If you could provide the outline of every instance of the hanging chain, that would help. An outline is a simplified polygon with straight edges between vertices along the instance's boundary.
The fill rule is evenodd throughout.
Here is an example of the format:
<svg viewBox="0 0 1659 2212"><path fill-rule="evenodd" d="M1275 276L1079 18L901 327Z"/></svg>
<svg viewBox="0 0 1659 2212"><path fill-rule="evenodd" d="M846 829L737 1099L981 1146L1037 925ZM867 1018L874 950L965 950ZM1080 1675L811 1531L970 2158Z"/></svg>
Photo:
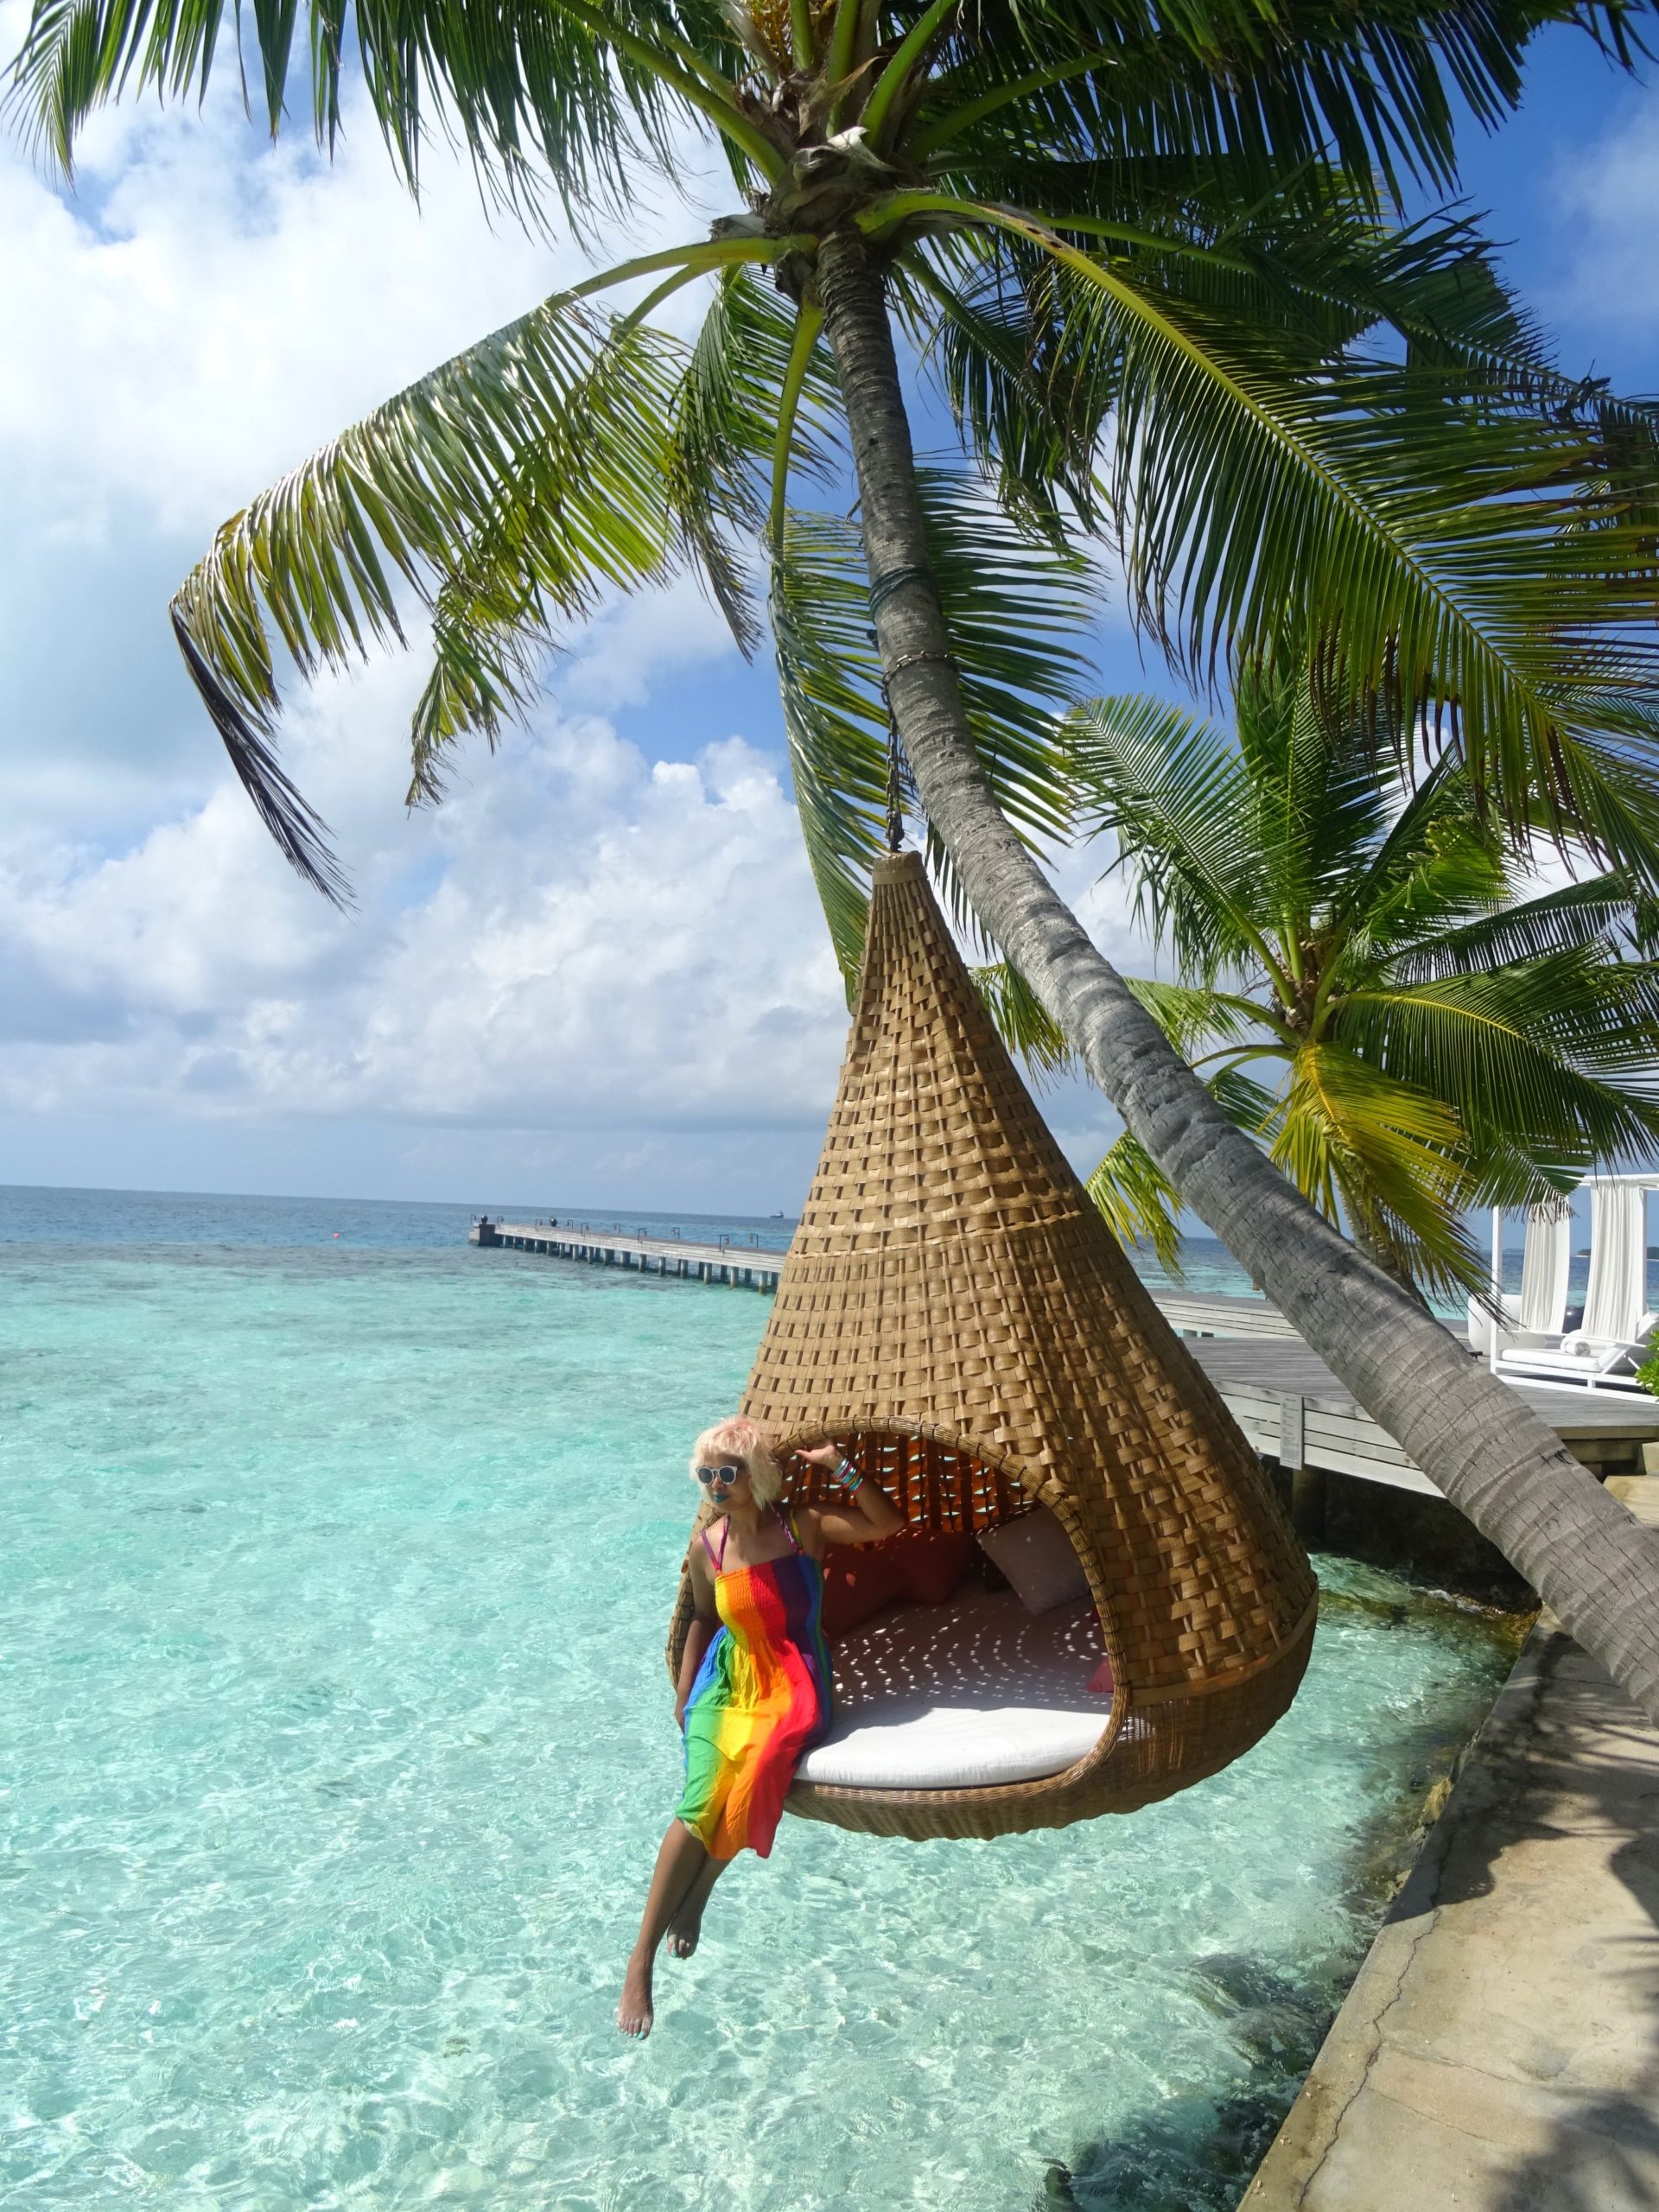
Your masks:
<svg viewBox="0 0 1659 2212"><path fill-rule="evenodd" d="M890 689L891 678L911 666L926 664L956 666L954 657L948 652L921 651L900 656L878 680L887 715L887 769L886 798L887 850L896 855L901 848L904 823L904 771L900 734Z"/></svg>
<svg viewBox="0 0 1659 2212"><path fill-rule="evenodd" d="M904 823L900 740L897 719L885 679L881 687L887 710L887 843L889 855L898 855L901 846Z"/></svg>

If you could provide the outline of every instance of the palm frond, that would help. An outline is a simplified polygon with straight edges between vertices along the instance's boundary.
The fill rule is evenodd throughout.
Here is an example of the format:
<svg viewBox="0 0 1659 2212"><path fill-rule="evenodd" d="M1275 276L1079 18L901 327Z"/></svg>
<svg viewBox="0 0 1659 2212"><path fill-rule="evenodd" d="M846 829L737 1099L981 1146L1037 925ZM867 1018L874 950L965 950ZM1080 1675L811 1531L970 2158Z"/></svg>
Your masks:
<svg viewBox="0 0 1659 2212"><path fill-rule="evenodd" d="M753 269L741 265L721 273L715 301L700 327L673 410L670 440L671 500L690 550L746 654L760 642L737 543L755 538L765 524L771 496L767 476L772 461L781 401L790 378L797 313ZM828 479L839 396L824 354L814 350L802 365L791 435L792 465L810 480Z"/></svg>
<svg viewBox="0 0 1659 2212"><path fill-rule="evenodd" d="M1137 1241L1150 1244L1165 1268L1178 1277L1182 1274L1179 1195L1138 1141L1126 1131L1101 1160L1084 1185L1099 1210L1121 1242ZM1275 1124L1281 1107L1270 1091L1231 1066L1205 1078L1211 1095L1234 1124L1259 1141ZM1128 979L1136 995L1151 1010L1160 1009L1166 1032L1182 1051L1179 1036L1211 1034L1217 1024L1196 1025L1194 1008L1182 1007L1177 988L1151 985L1144 979Z"/></svg>
<svg viewBox="0 0 1659 2212"><path fill-rule="evenodd" d="M1342 165L1398 196L1411 182L1444 188L1455 177L1454 118L1462 110L1491 124L1516 104L1527 41L1543 22L1568 19L1557 7L1446 10L1401 0L1343 16L1304 0L1256 10L1238 0L1141 16L1090 0L1044 0L1040 8L982 7L963 26L957 63L930 92L923 128L937 145L949 134L963 160L1017 137L1057 156L1109 156L1122 147L1187 151L1213 165L1224 164L1241 189L1276 164L1323 157L1333 147ZM1628 36L1630 10L1613 6L1592 19L1610 40ZM1018 99L998 104L998 91L1012 81L1023 86Z"/></svg>
<svg viewBox="0 0 1659 2212"><path fill-rule="evenodd" d="M1513 823L1531 822L1563 836L1595 816L1605 765L1610 699L1648 715L1659 694L1659 646L1651 614L1659 577L1651 532L1609 481L1605 440L1593 423L1573 413L1497 404L1484 373L1376 359L1312 363L1277 332L1249 329L1147 284L1131 259L1101 260L1065 244L1048 221L985 207L979 219L1016 236L1009 265L1037 249L1056 265L1047 298L1066 384L1089 385L1082 364L1095 364L1095 416L1116 416L1108 493L1122 533L1133 611L1197 682L1212 681L1218 667L1337 639L1337 668L1357 700L1384 698L1398 727L1421 712L1467 761L1474 790ZM1006 370L989 397L965 392L975 435L1005 435L1016 393Z"/></svg>
<svg viewBox="0 0 1659 2212"><path fill-rule="evenodd" d="M1462 1224L1461 1209L1470 1196L1459 1157L1461 1125L1446 1104L1333 1046L1309 1046L1300 1053L1268 1151L1291 1179L1334 1220L1347 1217L1363 1240L1394 1256L1409 1279L1427 1289L1478 1288L1485 1263Z"/></svg>
<svg viewBox="0 0 1659 2212"><path fill-rule="evenodd" d="M533 590L516 584L507 561L500 559L486 579L471 569L446 581L434 598L431 624L432 664L410 722L410 780L405 803L411 808L438 804L446 790L445 762L450 751L463 738L481 735L493 751L506 723L524 718L539 695L554 640Z"/></svg>
<svg viewBox="0 0 1659 2212"><path fill-rule="evenodd" d="M263 733L250 721L200 652L175 607L171 617L175 639L188 671L230 757L233 769L264 826L285 857L306 882L338 906L352 903L348 880L328 843L327 827L287 777Z"/></svg>
<svg viewBox="0 0 1659 2212"><path fill-rule="evenodd" d="M1074 711L1065 726L1069 763L1077 783L1079 825L1088 836L1110 835L1117 847L1113 866L1133 878L1135 918L1155 942L1169 941L1185 972L1211 982L1224 968L1257 959L1272 967L1251 903L1259 855L1249 836L1250 786L1241 757L1211 725L1169 703L1141 694L1090 699Z"/></svg>
<svg viewBox="0 0 1659 2212"><path fill-rule="evenodd" d="M1376 775L1380 823L1393 801L1395 817L1332 899L1331 915L1347 935L1349 963L1365 971L1366 963L1496 906L1508 893L1505 859L1497 840L1478 818L1465 776L1453 754L1443 753L1410 786L1397 776Z"/></svg>
<svg viewBox="0 0 1659 2212"><path fill-rule="evenodd" d="M1073 1070L1075 1062L1070 1046L1019 970L1005 961L971 969L970 976L1005 1044L1039 1083Z"/></svg>
<svg viewBox="0 0 1659 2212"><path fill-rule="evenodd" d="M1175 983L1156 979L1127 976L1125 982L1140 1004L1150 1014L1171 1044L1189 1061L1195 1059L1201 1046L1219 1044L1245 1046L1258 1041L1262 1034L1262 1011L1248 999L1207 986Z"/></svg>
<svg viewBox="0 0 1659 2212"><path fill-rule="evenodd" d="M545 174L579 226L597 213L626 207L637 192L642 163L672 170L674 126L690 107L753 142L752 159L766 149L718 84L742 73L742 49L712 0L655 7L626 0L504 1L486 10L456 10L426 0L399 0L350 14L343 0L313 0L306 12L313 117L320 143L334 146L350 42L355 42L372 109L397 164L412 186L418 178L423 143L434 134L459 141L489 187L533 209ZM297 0L255 6L251 25L223 0L35 0L24 43L12 69L13 93L36 138L67 171L81 126L99 106L127 92L201 98L225 51L240 62L250 29L272 136L283 121L299 23Z"/></svg>
<svg viewBox="0 0 1659 2212"><path fill-rule="evenodd" d="M1107 1151L1087 1179L1084 1188L1121 1244L1149 1244L1165 1270L1179 1280L1182 1277L1181 1238L1178 1220L1179 1196L1139 1141L1127 1131Z"/></svg>
<svg viewBox="0 0 1659 2212"><path fill-rule="evenodd" d="M1448 1102L1465 1130L1471 1156L1488 1143L1519 1147L1553 1173L1585 1173L1599 1160L1659 1159L1659 1071L1656 1071L1652 1042L1659 1032L1659 976L1645 963L1612 967L1591 949L1571 947L1490 974L1465 974L1408 987L1355 991L1342 1007L1342 1036L1348 1047L1373 1065Z"/></svg>
<svg viewBox="0 0 1659 2212"><path fill-rule="evenodd" d="M789 511L773 547L769 608L796 802L814 880L849 996L861 958L871 868L883 849L887 779L887 740L867 592L852 527L839 518Z"/></svg>
<svg viewBox="0 0 1659 2212"><path fill-rule="evenodd" d="M721 609L746 656L760 641L742 548L761 528L778 404L791 349L788 307L744 264L719 270L715 297L698 331L669 406L664 452L669 518L681 553ZM435 800L442 791L440 754L461 735L481 734L493 744L505 717L523 715L537 696L553 633L541 584L548 456L537 448L507 471L512 485L492 524L470 541L462 565L445 580L434 604L434 669L414 721L412 802ZM823 434L836 394L822 362L809 362L802 382L794 440L798 464L809 474L824 475L830 462Z"/></svg>
<svg viewBox="0 0 1659 2212"><path fill-rule="evenodd" d="M493 737L499 717L525 696L525 649L543 645L558 624L589 615L606 593L664 581L686 555L688 534L675 493L683 479L683 450L671 436L687 368L683 346L645 325L599 315L563 294L423 378L338 438L226 524L174 603L193 674L238 760L272 746L280 705L271 632L308 678L320 665L339 666L378 642L401 642L400 596L405 593L435 605L436 667L416 726L416 788L429 794L437 786L437 751L464 728ZM283 817L283 791L267 785L267 808ZM709 536L707 498L699 498L698 526Z"/></svg>
<svg viewBox="0 0 1659 2212"><path fill-rule="evenodd" d="M1062 837L1068 826L1070 792L1056 725L1088 672L1081 649L1091 616L1091 575L1084 561L1062 555L998 512L986 490L970 479L930 467L919 475L931 571L940 595L977 755L1004 810L1026 838L1040 846ZM874 648L861 540L851 518L791 511L773 565L771 609L793 773L808 849L839 959L850 986L861 950L868 868L881 846L886 810L887 720Z"/></svg>
<svg viewBox="0 0 1659 2212"><path fill-rule="evenodd" d="M1612 953L1627 937L1636 891L1629 879L1615 872L1567 884L1529 900L1509 904L1459 927L1439 926L1389 955L1386 972L1392 982L1403 985L1430 982L1473 971L1535 961L1558 952L1601 947Z"/></svg>

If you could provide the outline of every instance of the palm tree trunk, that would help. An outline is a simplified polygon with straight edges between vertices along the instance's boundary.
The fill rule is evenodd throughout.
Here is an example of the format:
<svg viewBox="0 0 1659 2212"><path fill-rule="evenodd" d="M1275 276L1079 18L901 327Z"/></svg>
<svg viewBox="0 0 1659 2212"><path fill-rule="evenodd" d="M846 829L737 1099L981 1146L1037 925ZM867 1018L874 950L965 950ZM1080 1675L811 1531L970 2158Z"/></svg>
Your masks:
<svg viewBox="0 0 1659 2212"><path fill-rule="evenodd" d="M855 232L828 238L819 251L819 289L851 434L868 573L880 659L917 790L981 919L1027 980L1090 1071L1173 1184L1364 1408L1548 1601L1572 1632L1659 1721L1659 1540L1606 1493L1517 1395L1487 1372L1426 1310L1323 1219L1217 1108L1049 885L999 809L976 757L928 560L912 453L880 272Z"/></svg>
<svg viewBox="0 0 1659 2212"><path fill-rule="evenodd" d="M1343 1193L1349 1218L1351 1241L1378 1270L1401 1287L1425 1311L1428 1311L1427 1302L1407 1266L1376 1224L1375 1217L1369 1217L1354 1202L1351 1192Z"/></svg>

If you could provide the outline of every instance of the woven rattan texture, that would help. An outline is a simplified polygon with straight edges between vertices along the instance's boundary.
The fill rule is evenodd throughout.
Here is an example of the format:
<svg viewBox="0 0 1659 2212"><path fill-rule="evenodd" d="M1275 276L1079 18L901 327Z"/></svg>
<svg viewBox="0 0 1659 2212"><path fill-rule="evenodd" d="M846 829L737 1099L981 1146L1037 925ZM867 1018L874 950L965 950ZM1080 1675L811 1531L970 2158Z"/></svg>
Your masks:
<svg viewBox="0 0 1659 2212"><path fill-rule="evenodd" d="M991 1465L1062 1515L1091 1567L1115 1659L1137 1695L1227 1677L1281 1649L1313 1594L1311 1573L1254 1453L1149 1297L1038 1113L957 952L915 855L878 863L857 1015L817 1173L784 1270L742 1408L785 1444L870 1431L929 1435Z"/></svg>
<svg viewBox="0 0 1659 2212"><path fill-rule="evenodd" d="M787 1802L790 1811L855 1831L924 1840L937 1838L981 1838L1062 1826L1105 1815L1132 1813L1220 1770L1256 1743L1287 1710L1302 1677L1313 1640L1312 1610L1284 1649L1248 1679L1206 1695L1167 1700L1129 1714L1115 1734L1109 1730L1093 1754L1065 1774L998 1788L921 1791L843 1789L797 1783Z"/></svg>
<svg viewBox="0 0 1659 2212"><path fill-rule="evenodd" d="M916 1525L983 1528L1040 1498L1064 1521L1087 1567L1121 1690L1103 1746L1071 1774L997 1791L912 1793L797 1789L796 1809L890 1834L985 1834L1147 1803L1235 1758L1284 1711L1306 1662L1315 1585L1258 1461L1214 1390L1162 1318L1039 1116L956 950L916 855L878 861L856 1015L818 1171L785 1263L741 1410L767 1426L780 1451L833 1437L849 1447ZM683 1578L669 1649L677 1660L690 1614Z"/></svg>

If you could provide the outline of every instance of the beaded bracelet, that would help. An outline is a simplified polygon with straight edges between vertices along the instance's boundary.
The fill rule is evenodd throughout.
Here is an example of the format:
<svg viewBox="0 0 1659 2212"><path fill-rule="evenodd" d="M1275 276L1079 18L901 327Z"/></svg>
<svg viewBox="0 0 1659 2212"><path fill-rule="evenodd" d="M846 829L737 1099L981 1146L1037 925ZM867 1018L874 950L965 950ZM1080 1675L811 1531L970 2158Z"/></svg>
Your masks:
<svg viewBox="0 0 1659 2212"><path fill-rule="evenodd" d="M834 1478L848 1497L852 1497L862 1486L865 1478L844 1457L840 1459L833 1472Z"/></svg>

